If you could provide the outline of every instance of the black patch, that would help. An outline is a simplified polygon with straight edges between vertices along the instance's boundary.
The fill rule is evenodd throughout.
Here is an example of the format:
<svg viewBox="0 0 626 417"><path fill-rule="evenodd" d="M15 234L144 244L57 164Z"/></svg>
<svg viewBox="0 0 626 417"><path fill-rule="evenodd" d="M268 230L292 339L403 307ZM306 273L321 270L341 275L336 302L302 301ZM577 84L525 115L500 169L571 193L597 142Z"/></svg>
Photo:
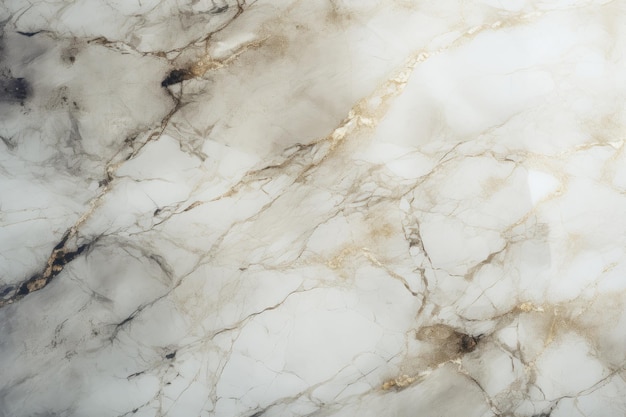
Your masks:
<svg viewBox="0 0 626 417"><path fill-rule="evenodd" d="M69 231L65 233L61 240L53 249L54 250L59 250L63 248L69 237Z"/></svg>
<svg viewBox="0 0 626 417"><path fill-rule="evenodd" d="M84 244L80 246L79 246L76 251L75 253L75 257L81 255L89 246L89 244Z"/></svg>
<svg viewBox="0 0 626 417"><path fill-rule="evenodd" d="M191 74L188 70L180 69L175 69L170 72L166 78L162 81L161 86L163 87L167 87L171 85L179 83L183 81L191 78Z"/></svg>
<svg viewBox="0 0 626 417"><path fill-rule="evenodd" d="M42 32L41 29L40 31L32 32L17 31L18 34L28 37L31 37L36 35Z"/></svg>
<svg viewBox="0 0 626 417"><path fill-rule="evenodd" d="M173 359L176 355L176 351L173 352L165 355L166 360L167 359Z"/></svg>
<svg viewBox="0 0 626 417"><path fill-rule="evenodd" d="M463 334L460 339L459 346L459 350L464 353L468 353L473 351L475 350L479 340L479 337L472 336L465 334Z"/></svg>
<svg viewBox="0 0 626 417"><path fill-rule="evenodd" d="M26 79L22 78L14 78L10 77L8 78L0 78L0 101L22 101L26 100L29 96L30 88L29 84Z"/></svg>
<svg viewBox="0 0 626 417"><path fill-rule="evenodd" d="M30 290L28 288L28 284L30 281L23 283L20 287L17 293L17 295L25 295L29 294Z"/></svg>
<svg viewBox="0 0 626 417"><path fill-rule="evenodd" d="M48 261L48 265L42 273L34 275L30 278L22 283L14 294L10 297L0 301L0 307L20 299L32 292L40 290L44 288L63 270L64 266L86 251L93 242L79 246L75 251L67 252L63 249L70 233L66 233L61 240L55 247ZM130 316L125 322L130 320L134 317Z"/></svg>
<svg viewBox="0 0 626 417"><path fill-rule="evenodd" d="M58 245L54 248L58 250L54 255L53 266L57 266L63 268L66 264L71 262L85 251L89 246L88 244L84 244L80 246L74 251L66 252L59 250L62 248L57 249Z"/></svg>
<svg viewBox="0 0 626 417"><path fill-rule="evenodd" d="M0 297L4 297L14 290L15 288L14 286L10 285L0 289Z"/></svg>

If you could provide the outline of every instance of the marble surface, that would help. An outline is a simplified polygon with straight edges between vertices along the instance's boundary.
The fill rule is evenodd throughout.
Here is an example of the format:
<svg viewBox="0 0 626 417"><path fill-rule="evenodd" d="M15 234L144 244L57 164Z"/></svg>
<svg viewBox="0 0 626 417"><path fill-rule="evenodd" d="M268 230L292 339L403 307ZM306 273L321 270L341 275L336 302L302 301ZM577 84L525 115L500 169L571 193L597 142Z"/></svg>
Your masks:
<svg viewBox="0 0 626 417"><path fill-rule="evenodd" d="M626 415L626 55L626 3L622 1L426 0L304 1L270 0L3 0L0 9L0 417L138 416L230 417L343 416L376 417L609 417Z"/></svg>

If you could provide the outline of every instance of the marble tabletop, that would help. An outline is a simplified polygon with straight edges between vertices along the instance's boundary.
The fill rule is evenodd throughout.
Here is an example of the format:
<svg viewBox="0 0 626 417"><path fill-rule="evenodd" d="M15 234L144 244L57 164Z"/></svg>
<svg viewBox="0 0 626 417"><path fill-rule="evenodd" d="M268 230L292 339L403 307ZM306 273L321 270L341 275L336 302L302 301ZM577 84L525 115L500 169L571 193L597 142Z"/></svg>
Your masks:
<svg viewBox="0 0 626 417"><path fill-rule="evenodd" d="M626 2L618 0L254 0L3 0L0 9L0 417L624 417L626 413Z"/></svg>

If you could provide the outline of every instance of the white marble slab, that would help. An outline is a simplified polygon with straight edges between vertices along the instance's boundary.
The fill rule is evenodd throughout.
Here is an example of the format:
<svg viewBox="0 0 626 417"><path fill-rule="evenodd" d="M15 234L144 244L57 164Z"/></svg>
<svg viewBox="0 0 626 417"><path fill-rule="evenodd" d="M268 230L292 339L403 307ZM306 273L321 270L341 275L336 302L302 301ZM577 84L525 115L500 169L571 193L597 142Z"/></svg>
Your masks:
<svg viewBox="0 0 626 417"><path fill-rule="evenodd" d="M122 0L5 0L0 8L0 417L216 416L220 417L337 416L614 417L626 415L626 5L620 1L462 1Z"/></svg>

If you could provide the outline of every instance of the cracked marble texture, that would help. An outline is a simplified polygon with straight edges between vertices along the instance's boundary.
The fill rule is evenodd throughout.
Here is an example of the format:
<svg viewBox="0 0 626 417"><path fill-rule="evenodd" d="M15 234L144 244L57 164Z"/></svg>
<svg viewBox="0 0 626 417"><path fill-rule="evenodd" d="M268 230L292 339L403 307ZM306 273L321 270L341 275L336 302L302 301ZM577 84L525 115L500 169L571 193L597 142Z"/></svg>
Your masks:
<svg viewBox="0 0 626 417"><path fill-rule="evenodd" d="M626 415L626 57L626 5L622 1L369 0L365 1L121 0L6 0L0 6L0 414L5 417L209 417L412 417L616 417Z"/></svg>

